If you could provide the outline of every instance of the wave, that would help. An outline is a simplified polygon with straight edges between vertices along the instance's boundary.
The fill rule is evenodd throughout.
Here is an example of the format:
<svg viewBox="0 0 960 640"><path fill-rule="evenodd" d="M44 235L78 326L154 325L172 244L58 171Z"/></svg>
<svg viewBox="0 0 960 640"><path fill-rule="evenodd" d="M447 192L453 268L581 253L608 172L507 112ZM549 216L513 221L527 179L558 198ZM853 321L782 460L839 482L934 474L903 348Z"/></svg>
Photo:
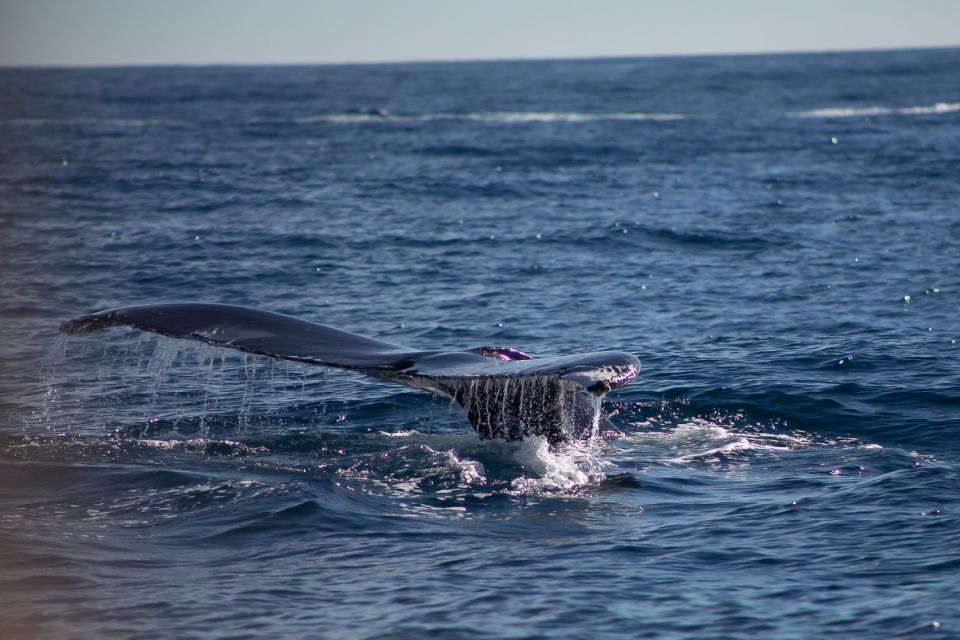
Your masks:
<svg viewBox="0 0 960 640"><path fill-rule="evenodd" d="M564 111L497 111L456 113L452 112L409 114L394 114L384 110L365 110L353 112L326 113L285 118L252 118L243 122L248 125L289 123L304 125L323 123L345 125L386 123L469 122L512 124L541 123L571 123L648 121L659 122L691 119L691 114L672 112L615 112L599 113ZM866 107L832 107L786 112L785 116L797 118L840 118L874 116L943 114L960 112L960 102L937 102L931 105L903 107L872 106ZM149 118L96 118L84 117L62 118L23 118L0 118L0 126L16 127L71 126L94 126L124 128L134 128L185 126L186 122ZM716 117L716 114L692 114L697 119Z"/></svg>
<svg viewBox="0 0 960 640"><path fill-rule="evenodd" d="M659 419L646 420L630 424L632 432L623 434L622 440L630 446L646 449L653 457L664 462L677 463L730 461L740 455L755 452L784 452L794 450L802 450L817 446L809 436L800 432L774 433L749 428L746 424L738 425L736 420L731 421L715 418L696 417L675 423L671 420L662 423Z"/></svg>
<svg viewBox="0 0 960 640"><path fill-rule="evenodd" d="M881 106L876 106L856 108L836 107L823 108L805 111L789 112L788 115L792 117L811 118L836 118L887 115L917 115L950 113L960 111L960 102L951 103L943 102L938 102L932 105L905 107L897 108Z"/></svg>
<svg viewBox="0 0 960 640"><path fill-rule="evenodd" d="M455 121L504 123L529 123L562 122L576 123L600 121L667 121L685 119L687 115L679 113L633 112L599 113L567 112L500 112L442 113L397 115L379 111L355 113L335 113L306 116L292 118L292 122L299 124L326 123L341 124L352 124L386 122L410 122Z"/></svg>
<svg viewBox="0 0 960 640"><path fill-rule="evenodd" d="M497 112L396 114L376 110L359 112L330 113L287 118L253 118L244 122L251 125L292 123L298 125L322 123L331 124L413 123L450 121L454 122L527 123L577 123L611 121L668 121L686 119L686 114L676 113L633 112L599 113L565 112ZM93 126L127 128L137 128L171 126L181 126L180 122L170 120L127 118L97 118L76 117L72 118L0 118L0 126L15 127L72 126Z"/></svg>
<svg viewBox="0 0 960 640"><path fill-rule="evenodd" d="M137 118L108 118L74 117L72 118L0 118L0 126L23 127L62 126L107 126L137 128L166 126L172 123L161 119Z"/></svg>

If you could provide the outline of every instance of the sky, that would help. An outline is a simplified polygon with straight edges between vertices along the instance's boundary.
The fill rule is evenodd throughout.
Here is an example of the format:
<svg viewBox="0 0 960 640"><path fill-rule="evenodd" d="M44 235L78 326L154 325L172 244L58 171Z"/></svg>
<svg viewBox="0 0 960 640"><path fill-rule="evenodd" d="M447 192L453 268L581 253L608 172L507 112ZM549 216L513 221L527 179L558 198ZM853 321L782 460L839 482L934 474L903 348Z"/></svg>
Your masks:
<svg viewBox="0 0 960 640"><path fill-rule="evenodd" d="M585 57L960 46L960 0L951 0L505 0L0 0L0 66L100 66L160 64L258 64Z"/></svg>

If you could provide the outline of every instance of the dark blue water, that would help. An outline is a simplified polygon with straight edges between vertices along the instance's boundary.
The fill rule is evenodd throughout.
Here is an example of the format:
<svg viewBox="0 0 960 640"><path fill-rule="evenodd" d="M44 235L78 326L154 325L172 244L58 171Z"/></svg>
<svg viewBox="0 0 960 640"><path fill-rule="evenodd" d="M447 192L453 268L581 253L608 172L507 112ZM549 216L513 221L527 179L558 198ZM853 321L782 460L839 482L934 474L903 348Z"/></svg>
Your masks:
<svg viewBox="0 0 960 640"><path fill-rule="evenodd" d="M917 52L363 66L37 70L0 70L0 621L4 637L449 637L453 638L716 637L960 637L960 52ZM425 394L343 372L334 373L120 330L63 340L56 327L65 318L108 307L162 301L225 302L273 309L414 347L457 349L500 343L543 355L616 348L637 354L644 367L638 379L605 398L615 428L593 442L550 450L543 441L480 442L459 408Z"/></svg>

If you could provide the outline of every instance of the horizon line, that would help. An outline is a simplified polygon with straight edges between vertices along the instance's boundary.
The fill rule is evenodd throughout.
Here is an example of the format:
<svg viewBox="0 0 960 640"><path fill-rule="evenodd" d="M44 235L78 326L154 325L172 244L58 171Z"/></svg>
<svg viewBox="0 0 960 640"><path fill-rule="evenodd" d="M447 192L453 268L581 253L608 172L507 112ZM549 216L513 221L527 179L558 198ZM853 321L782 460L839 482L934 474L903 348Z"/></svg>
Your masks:
<svg viewBox="0 0 960 640"><path fill-rule="evenodd" d="M601 54L600 55L479 57L473 58L421 58L378 60L300 61L255 62L251 61L223 62L168 62L94 63L42 63L0 64L0 69L31 69L42 70L140 68L165 67L243 67L294 66L370 66L436 64L460 64L502 62L535 62L645 59L656 58L737 57L858 53L878 53L908 51L928 51L960 49L960 43L939 45L911 45L883 47L824 48L740 51L719 52L715 51L666 53Z"/></svg>

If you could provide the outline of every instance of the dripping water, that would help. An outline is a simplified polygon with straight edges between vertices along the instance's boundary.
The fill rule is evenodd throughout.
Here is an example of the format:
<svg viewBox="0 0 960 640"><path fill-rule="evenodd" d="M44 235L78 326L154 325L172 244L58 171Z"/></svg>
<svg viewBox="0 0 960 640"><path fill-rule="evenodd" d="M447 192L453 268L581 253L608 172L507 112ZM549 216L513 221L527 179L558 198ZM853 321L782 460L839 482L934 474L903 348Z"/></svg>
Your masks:
<svg viewBox="0 0 960 640"><path fill-rule="evenodd" d="M553 444L570 440L592 439L599 434L601 397L588 394L577 384L561 380L555 376L534 376L521 378L485 378L466 381L448 381L441 386L455 389L452 396L463 408L482 439L501 438L508 440L520 440L529 436L544 436Z"/></svg>
<svg viewBox="0 0 960 640"><path fill-rule="evenodd" d="M38 381L43 391L43 400L34 411L24 416L24 430L33 422L48 430L85 432L133 428L191 433L208 438L212 428L248 428L255 422L279 427L288 401L298 403L318 387L323 388L329 376L324 370L256 355L238 353L213 346L135 331L121 333L113 332L76 341L62 334L51 344ZM309 408L315 416L325 414L325 403ZM109 409L121 405L122 411Z"/></svg>

